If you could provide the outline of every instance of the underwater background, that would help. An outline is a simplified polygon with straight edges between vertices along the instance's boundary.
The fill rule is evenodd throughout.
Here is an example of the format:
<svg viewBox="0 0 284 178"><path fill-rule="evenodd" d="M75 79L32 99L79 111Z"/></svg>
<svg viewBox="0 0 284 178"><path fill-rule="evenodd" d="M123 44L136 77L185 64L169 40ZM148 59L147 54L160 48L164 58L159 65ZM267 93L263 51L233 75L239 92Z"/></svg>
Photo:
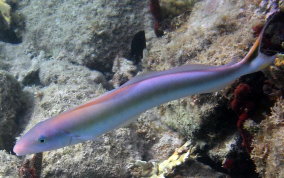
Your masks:
<svg viewBox="0 0 284 178"><path fill-rule="evenodd" d="M149 110L139 116L136 120L103 135L98 139L34 155L17 156L12 151L18 137L25 133L37 123L88 101L110 90L120 86L136 75L154 71L164 70L190 63L217 65L221 65L242 59L250 49L267 18L275 11L284 11L284 0L143 0L67 0L0 0L0 177L122 177L280 177L284 177L284 102L283 98L284 74L283 59L277 58L275 64L263 71L243 76L232 84L217 92L192 96L169 102Z"/></svg>

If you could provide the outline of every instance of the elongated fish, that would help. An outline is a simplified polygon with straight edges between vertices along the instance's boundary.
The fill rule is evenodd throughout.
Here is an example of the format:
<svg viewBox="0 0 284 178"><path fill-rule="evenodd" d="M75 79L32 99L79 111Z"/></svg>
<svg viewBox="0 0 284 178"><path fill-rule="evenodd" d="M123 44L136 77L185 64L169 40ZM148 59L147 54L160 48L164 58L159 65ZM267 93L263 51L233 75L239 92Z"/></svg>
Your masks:
<svg viewBox="0 0 284 178"><path fill-rule="evenodd" d="M164 71L156 72L136 77L132 79L120 87L106 93L101 96L94 99L87 103L48 119L37 124L18 140L13 150L18 156L46 151L60 148L92 139L117 127L127 122L135 116L151 108L166 102L194 94L207 93L219 90L223 88L241 76L247 74L261 70L273 63L275 57L275 53L271 54L266 54L260 50L261 43L263 39L263 33L269 24L269 20L262 32L246 56L240 62L229 65L217 66L195 65L187 65Z"/></svg>

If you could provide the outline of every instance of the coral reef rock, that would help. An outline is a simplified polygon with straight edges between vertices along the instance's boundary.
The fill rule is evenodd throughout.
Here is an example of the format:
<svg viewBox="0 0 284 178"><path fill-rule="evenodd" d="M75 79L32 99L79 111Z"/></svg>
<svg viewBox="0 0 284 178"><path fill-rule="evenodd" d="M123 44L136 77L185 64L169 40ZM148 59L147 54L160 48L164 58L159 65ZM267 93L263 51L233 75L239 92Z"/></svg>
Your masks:
<svg viewBox="0 0 284 178"><path fill-rule="evenodd" d="M272 109L271 115L261 122L259 128L259 132L255 136L252 145L253 149L251 154L251 158L252 158L256 166L256 170L260 175L262 177L284 177L284 146L283 148L284 140L284 100L280 99L275 105Z"/></svg>
<svg viewBox="0 0 284 178"><path fill-rule="evenodd" d="M112 77L112 82L115 88L120 86L121 85L126 82L133 77L133 74L136 73L137 69L137 68L133 63L133 62L128 60L124 58L116 58L113 65L112 72L114 72L113 79Z"/></svg>
<svg viewBox="0 0 284 178"><path fill-rule="evenodd" d="M127 56L130 52L131 40L137 32L148 28L151 29L150 24L151 21L148 13L147 1L131 1L127 0L117 1L107 1L103 0L93 1L80 0L62 1L53 0L49 1L26 0L19 2L20 12L25 14L26 25L25 40L30 42L32 48L36 48L36 51L42 50L46 53L56 58L63 56L65 60L90 67L99 71L111 71L113 58L117 55Z"/></svg>
<svg viewBox="0 0 284 178"><path fill-rule="evenodd" d="M196 2L196 0L161 0L160 3L162 11L163 16L166 17L176 16L182 14L183 12L192 10L192 8Z"/></svg>
<svg viewBox="0 0 284 178"><path fill-rule="evenodd" d="M155 178L172 177L174 174L174 177L226 177L226 175L215 171L208 166L202 164L193 159L197 157L194 153L195 149L189 141L183 145L175 150L175 151L168 159L163 161L159 163L155 162L137 161L132 165L130 167L131 173L133 177L148 177Z"/></svg>
<svg viewBox="0 0 284 178"><path fill-rule="evenodd" d="M19 129L18 123L22 123L22 121L20 121L20 117L19 115L23 109L24 99L24 95L20 86L20 85L15 78L6 72L1 70L0 71L0 149L3 150L3 149L11 151L15 140L11 139L11 138L15 137L16 134L20 134L18 132L18 127Z"/></svg>
<svg viewBox="0 0 284 178"><path fill-rule="evenodd" d="M20 163L21 162L16 156L9 154L6 152L2 150L0 150L0 177L18 177L18 170L16 169L17 167Z"/></svg>

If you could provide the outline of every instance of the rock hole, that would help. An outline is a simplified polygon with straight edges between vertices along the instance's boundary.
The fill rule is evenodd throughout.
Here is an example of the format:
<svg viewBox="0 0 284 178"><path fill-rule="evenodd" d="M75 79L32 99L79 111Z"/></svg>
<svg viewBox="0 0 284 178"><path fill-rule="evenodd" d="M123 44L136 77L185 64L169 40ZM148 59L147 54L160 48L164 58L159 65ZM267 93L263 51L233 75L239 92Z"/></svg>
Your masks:
<svg viewBox="0 0 284 178"><path fill-rule="evenodd" d="M143 57L143 51L146 47L146 43L145 32L143 31L139 31L139 32L135 34L132 40L131 45L130 59L136 64L140 63L140 62Z"/></svg>

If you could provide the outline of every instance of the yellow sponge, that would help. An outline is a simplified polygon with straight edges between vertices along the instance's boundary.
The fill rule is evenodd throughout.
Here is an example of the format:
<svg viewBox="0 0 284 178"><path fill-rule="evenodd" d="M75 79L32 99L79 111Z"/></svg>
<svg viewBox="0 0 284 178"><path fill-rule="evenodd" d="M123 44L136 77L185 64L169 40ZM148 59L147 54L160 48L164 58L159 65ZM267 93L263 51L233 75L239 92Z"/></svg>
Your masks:
<svg viewBox="0 0 284 178"><path fill-rule="evenodd" d="M6 0L0 0L0 20L2 17L9 28L11 21L11 17L10 12L11 8L10 5L9 5L4 1Z"/></svg>

